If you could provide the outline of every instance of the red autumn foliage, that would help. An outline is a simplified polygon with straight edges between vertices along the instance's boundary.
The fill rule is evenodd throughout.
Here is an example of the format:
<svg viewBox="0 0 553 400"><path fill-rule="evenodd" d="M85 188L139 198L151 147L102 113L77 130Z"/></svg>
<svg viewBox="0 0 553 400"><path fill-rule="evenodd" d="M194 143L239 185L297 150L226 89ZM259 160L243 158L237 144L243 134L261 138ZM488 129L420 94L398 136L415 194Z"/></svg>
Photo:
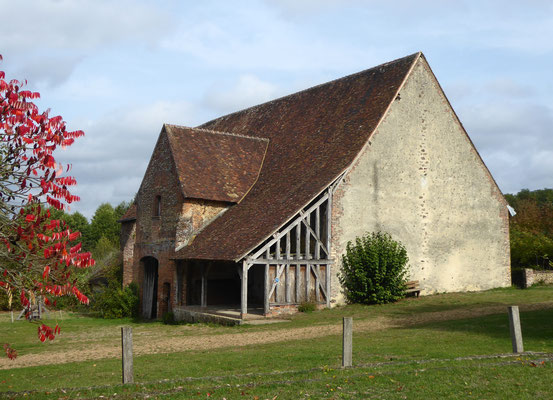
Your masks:
<svg viewBox="0 0 553 400"><path fill-rule="evenodd" d="M76 282L71 273L74 268L86 268L95 264L89 252L81 252L81 245L72 243L80 236L80 232L72 232L63 221L51 219L49 208L66 209L69 204L80 199L71 193L69 189L77 183L72 176L62 176L65 168L56 161L53 154L56 148L70 146L75 139L84 135L83 131L68 131L61 116L49 116L49 111L40 112L32 100L40 97L39 93L23 89L26 83L15 80L5 80L5 73L0 71L0 274L0 289L6 291L10 300L15 295L19 295L22 306L30 308L42 298L47 305L51 303L49 296L75 296L81 303L88 304L88 298L75 286ZM40 341L51 340L60 332L58 325L53 329L41 323L37 331ZM16 358L17 352L5 344L4 349L10 359ZM69 172L70 165L64 171Z"/></svg>

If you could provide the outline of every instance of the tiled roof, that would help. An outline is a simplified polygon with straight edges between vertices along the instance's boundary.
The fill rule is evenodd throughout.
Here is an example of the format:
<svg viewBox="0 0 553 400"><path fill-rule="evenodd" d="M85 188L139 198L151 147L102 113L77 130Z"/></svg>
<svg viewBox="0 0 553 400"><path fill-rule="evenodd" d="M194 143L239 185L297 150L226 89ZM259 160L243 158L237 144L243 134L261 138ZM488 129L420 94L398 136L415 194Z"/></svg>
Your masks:
<svg viewBox="0 0 553 400"><path fill-rule="evenodd" d="M238 260L260 243L296 213L334 180L353 162L384 115L411 68L421 54L417 53L410 56L235 113L205 123L201 128L269 139L266 155L257 181L240 203L232 207L202 230L192 243L177 252L176 258L228 260Z"/></svg>
<svg viewBox="0 0 553 400"><path fill-rule="evenodd" d="M184 197L230 202L238 203L249 190L257 179L264 159L268 143L268 139L212 131L204 129L190 128L166 124L165 129L168 137Z"/></svg>
<svg viewBox="0 0 553 400"><path fill-rule="evenodd" d="M136 220L136 203L132 203L122 217L117 221L119 222L125 222L132 221Z"/></svg>

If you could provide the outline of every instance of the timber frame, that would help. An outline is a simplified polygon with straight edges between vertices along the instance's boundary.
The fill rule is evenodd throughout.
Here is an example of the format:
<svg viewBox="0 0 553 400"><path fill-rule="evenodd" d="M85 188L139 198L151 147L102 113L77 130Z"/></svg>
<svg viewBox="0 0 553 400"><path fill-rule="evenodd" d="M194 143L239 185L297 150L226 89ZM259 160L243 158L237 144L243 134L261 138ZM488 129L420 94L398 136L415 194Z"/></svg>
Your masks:
<svg viewBox="0 0 553 400"><path fill-rule="evenodd" d="M269 315L272 307L296 306L304 302L312 302L330 307L331 295L331 267L334 262L331 256L331 232L332 198L335 189L343 174L330 185L312 201L262 243L241 259L242 263L237 266L241 281L241 317L244 318L247 313L248 285L248 270L254 266L264 266L264 314Z"/></svg>

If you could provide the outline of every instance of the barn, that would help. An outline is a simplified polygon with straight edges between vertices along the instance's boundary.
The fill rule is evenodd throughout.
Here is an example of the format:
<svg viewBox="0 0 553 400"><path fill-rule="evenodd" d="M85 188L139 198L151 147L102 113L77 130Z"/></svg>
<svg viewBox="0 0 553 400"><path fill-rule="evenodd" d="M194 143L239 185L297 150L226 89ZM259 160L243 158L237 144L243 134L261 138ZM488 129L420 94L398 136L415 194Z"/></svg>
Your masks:
<svg viewBox="0 0 553 400"><path fill-rule="evenodd" d="M326 307L345 302L337 276L347 242L369 231L386 231L406 246L410 260L409 275L421 283L422 294L478 290L510 285L509 218L505 199L452 108L422 52L221 117L194 128L164 124L133 205L122 218L123 283L138 282L140 289L142 317L159 319L165 312L235 306L243 320L258 310L264 317L295 310L299 304L310 301Z"/></svg>

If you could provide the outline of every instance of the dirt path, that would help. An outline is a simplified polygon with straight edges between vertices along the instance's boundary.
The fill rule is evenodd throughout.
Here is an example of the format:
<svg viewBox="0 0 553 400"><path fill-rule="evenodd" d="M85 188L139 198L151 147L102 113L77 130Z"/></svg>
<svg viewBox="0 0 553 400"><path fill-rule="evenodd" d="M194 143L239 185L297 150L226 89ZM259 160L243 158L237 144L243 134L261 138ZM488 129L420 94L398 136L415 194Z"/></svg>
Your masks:
<svg viewBox="0 0 553 400"><path fill-rule="evenodd" d="M340 335L342 328L341 324L319 325L309 327L238 333L209 335L205 329L201 329L197 336L166 336L152 338L152 332L138 332L133 335L135 355L179 352L191 350L201 350L231 347L237 347L258 344L317 338L332 335ZM90 345L54 353L28 354L19 356L15 361L11 361L4 357L0 359L0 369L4 369L92 360L107 358L121 358L120 339L116 337L106 343ZM355 321L354 328L356 332L369 332L392 328L412 326L428 322L452 320L503 313L505 312L505 305L474 308L423 313L394 317L379 317L374 319ZM521 311L529 311L553 308L553 301L520 306ZM195 327L185 327L189 330Z"/></svg>

